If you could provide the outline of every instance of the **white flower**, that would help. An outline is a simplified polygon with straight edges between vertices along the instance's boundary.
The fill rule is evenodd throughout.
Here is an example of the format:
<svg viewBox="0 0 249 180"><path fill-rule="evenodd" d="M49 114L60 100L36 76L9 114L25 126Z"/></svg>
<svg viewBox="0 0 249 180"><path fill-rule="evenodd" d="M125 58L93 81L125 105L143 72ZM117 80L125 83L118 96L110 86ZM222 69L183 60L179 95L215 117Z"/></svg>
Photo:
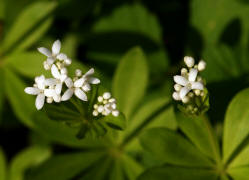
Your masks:
<svg viewBox="0 0 249 180"><path fill-rule="evenodd" d="M63 70L62 68L60 72L56 65L53 64L51 70L51 72L53 76L57 81L56 82L55 90L57 94L60 94L62 89L63 84L67 77L67 70L63 68Z"/></svg>
<svg viewBox="0 0 249 180"><path fill-rule="evenodd" d="M202 60L198 63L198 69L199 71L203 71L206 67L206 62Z"/></svg>
<svg viewBox="0 0 249 180"><path fill-rule="evenodd" d="M114 98L111 98L111 93L107 92L106 92L102 95L104 96L99 96L98 99L98 103L94 105L93 116L99 116L97 115L101 114L105 116L109 116L107 115L111 114L116 117L119 116L119 111L115 108L117 108L116 101Z"/></svg>
<svg viewBox="0 0 249 180"><path fill-rule="evenodd" d="M174 76L174 80L177 84L182 86L182 87L179 92L179 96L181 100L187 95L189 91L194 90L203 90L204 88L203 84L200 82L196 82L197 74L198 74L198 70L194 68L191 68L187 76L188 77L180 76L178 75ZM174 95L175 97L177 96L175 95Z"/></svg>
<svg viewBox="0 0 249 180"><path fill-rule="evenodd" d="M58 101L58 98L56 94L54 89L51 88L54 86L54 79L44 79L46 78L42 75L40 76L35 78L35 83L33 87L26 87L24 91L28 94L33 95L37 95L36 102L35 100L35 105L38 110L42 109L42 108L44 105L45 99L46 97L50 97L54 99L56 101ZM47 89L48 86L51 89Z"/></svg>
<svg viewBox="0 0 249 180"><path fill-rule="evenodd" d="M73 82L71 78L67 78L65 81L65 83L68 88L63 95L61 99L62 101L66 101L70 99L71 98L74 93L75 95L75 96L84 101L87 101L87 96L83 90L82 91L81 87L76 87Z"/></svg>
<svg viewBox="0 0 249 180"><path fill-rule="evenodd" d="M81 78L75 81L74 84L75 87L82 87L82 89L86 92L90 91L91 89L90 83L91 84L99 84L100 82L101 81L97 78L91 76L94 74L94 70L92 67L88 72L84 74Z"/></svg>
<svg viewBox="0 0 249 180"><path fill-rule="evenodd" d="M61 44L60 40L56 40L53 44L52 47L52 51L48 50L47 48L43 47L38 48L38 51L46 56L47 56L47 60L44 63L44 67L47 71L48 70L52 67L51 66L56 60L57 59L64 62L66 65L70 65L71 63L71 59L68 58L66 54L62 53L60 53L61 45Z"/></svg>

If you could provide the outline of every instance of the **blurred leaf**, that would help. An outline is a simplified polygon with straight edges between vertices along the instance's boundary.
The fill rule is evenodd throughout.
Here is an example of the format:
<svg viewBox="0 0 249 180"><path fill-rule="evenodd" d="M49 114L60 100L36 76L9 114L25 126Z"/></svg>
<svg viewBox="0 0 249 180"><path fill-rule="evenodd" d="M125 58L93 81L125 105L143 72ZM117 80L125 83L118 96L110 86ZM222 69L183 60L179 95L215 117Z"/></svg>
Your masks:
<svg viewBox="0 0 249 180"><path fill-rule="evenodd" d="M249 167L247 166L242 166L244 167L240 167L229 169L228 171L230 176L235 180L247 180L248 178L249 171Z"/></svg>
<svg viewBox="0 0 249 180"><path fill-rule="evenodd" d="M16 20L11 29L7 34L4 41L4 47L5 51L10 48L16 43L18 43L18 41L21 41L23 37L29 34L32 29L33 28L37 26L41 21L53 11L57 3L53 2L35 2L22 11L22 12ZM34 37L37 37L37 32L36 30L35 35L35 36L28 40L28 41L32 42ZM28 44L24 45L27 46L27 45Z"/></svg>
<svg viewBox="0 0 249 180"><path fill-rule="evenodd" d="M205 60L207 64L207 68L206 70L202 72L203 76L207 79L208 79L209 84L211 82L215 82L225 80L229 80L233 78L239 77L249 72L248 52L247 48L239 46L236 48L230 48L224 45L221 45L217 46L207 47L203 53L203 57Z"/></svg>
<svg viewBox="0 0 249 180"><path fill-rule="evenodd" d="M225 120L224 128L223 145L223 161L224 163L228 161L231 157L240 144L246 139L249 134L249 109L247 108L249 105L249 89L245 89L237 94L230 103L226 113Z"/></svg>
<svg viewBox="0 0 249 180"><path fill-rule="evenodd" d="M126 127L126 120L123 114L121 112L118 117L116 117L112 115L105 116L105 117L100 119L100 121L103 121L104 122L109 126L115 129L120 130L124 130Z"/></svg>
<svg viewBox="0 0 249 180"><path fill-rule="evenodd" d="M114 96L117 100L120 109L125 115L127 119L129 119L132 113L140 101L143 97L145 93L147 84L148 76L148 72L146 62L146 58L143 53L143 52L140 48L136 47L131 50L122 58L118 67L115 73L114 79L113 82L113 90Z"/></svg>
<svg viewBox="0 0 249 180"><path fill-rule="evenodd" d="M2 115L3 109L4 105L3 107L4 103L4 96L5 90L4 86L5 88L4 83L4 73L2 68L0 66L0 77L2 77L2 81L1 79L2 83L0 85L0 123L1 125Z"/></svg>
<svg viewBox="0 0 249 180"><path fill-rule="evenodd" d="M3 20L5 16L5 0L0 0L0 20Z"/></svg>
<svg viewBox="0 0 249 180"><path fill-rule="evenodd" d="M206 157L196 148L188 141L181 136L175 132L167 129L168 128L154 128L148 130L143 133L142 134L140 139L142 146L154 156L162 163L169 163L175 165L179 165L189 167L211 167L213 166L210 160Z"/></svg>
<svg viewBox="0 0 249 180"><path fill-rule="evenodd" d="M120 164L119 160L114 160L111 172L110 171L110 175L109 180L125 180L125 178L122 167L121 162Z"/></svg>
<svg viewBox="0 0 249 180"><path fill-rule="evenodd" d="M48 71L44 70L43 65L43 61L47 60L46 59L46 57L38 52L18 52L12 54L5 59L6 63L12 67L19 73L25 76L33 78L37 76L42 74L46 76L47 78L52 76L50 72L51 71Z"/></svg>
<svg viewBox="0 0 249 180"><path fill-rule="evenodd" d="M214 170L204 169L199 168L193 169L195 168L189 168L173 166L165 165L165 166L153 168L149 169L138 178L138 180L155 180L153 179L160 180L166 180L164 179L173 180L217 180L218 176L215 172Z"/></svg>
<svg viewBox="0 0 249 180"><path fill-rule="evenodd" d="M241 21L242 29L242 39L243 41L248 39L248 28L249 6L240 2L237 0L205 0L201 1L197 0L193 0L191 4L191 19L192 25L200 31L205 40L206 44L214 44L218 42L226 26L233 20L237 18ZM212 13L210 13L210 9L212 9Z"/></svg>
<svg viewBox="0 0 249 180"><path fill-rule="evenodd" d="M242 149L240 153L235 157L229 165L229 168L234 168L244 166L249 166L249 146L247 145L246 147Z"/></svg>
<svg viewBox="0 0 249 180"><path fill-rule="evenodd" d="M12 161L10 165L10 170L9 172L10 180L24 180L25 171L29 168L33 166L37 166L38 165L44 161L50 156L51 152L49 148L45 147L34 146L24 150L24 151L18 154Z"/></svg>
<svg viewBox="0 0 249 180"><path fill-rule="evenodd" d="M178 124L180 128L183 132L193 143L201 152L210 158L216 161L217 163L221 161L220 152L217 138L216 138L213 130L207 118L205 117L188 117L181 113L176 113L176 117Z"/></svg>
<svg viewBox="0 0 249 180"><path fill-rule="evenodd" d="M0 180L7 180L6 174L7 170L6 165L6 159L3 151L1 147L0 148L0 173L1 177L0 175Z"/></svg>
<svg viewBox="0 0 249 180"><path fill-rule="evenodd" d="M230 180L229 176L227 175L221 175L220 178L220 180Z"/></svg>
<svg viewBox="0 0 249 180"><path fill-rule="evenodd" d="M27 180L56 180L54 179L62 180L66 180L71 179L82 172L83 171L89 168L93 165L103 156L103 152L97 151L93 152L89 152L71 153L59 155L54 155L56 156L52 157L42 164L36 168L33 169L27 176Z"/></svg>
<svg viewBox="0 0 249 180"><path fill-rule="evenodd" d="M65 53L66 55L67 53L67 56L71 58L75 58L77 54L77 50L78 40L76 35L74 34L70 34L68 35L63 39L62 44L63 42L63 48L62 46L61 51Z"/></svg>

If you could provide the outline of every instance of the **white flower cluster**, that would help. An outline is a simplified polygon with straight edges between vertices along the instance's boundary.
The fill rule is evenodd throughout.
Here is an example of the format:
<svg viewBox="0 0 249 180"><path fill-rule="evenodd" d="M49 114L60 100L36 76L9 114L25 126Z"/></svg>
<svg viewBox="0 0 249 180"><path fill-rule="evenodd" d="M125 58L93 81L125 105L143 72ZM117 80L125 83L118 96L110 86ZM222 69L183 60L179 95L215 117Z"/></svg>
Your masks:
<svg viewBox="0 0 249 180"><path fill-rule="evenodd" d="M52 52L45 48L44 47L38 48L38 51L47 56L47 60L43 63L45 70L51 70L51 75L52 73L53 78L46 78L42 75L35 78L35 83L33 87L29 87L25 88L25 93L33 95L37 95L35 104L37 109L40 110L44 105L45 99L47 103L66 101L70 99L73 94L80 99L84 101L88 101L86 93L91 90L90 84L100 84L100 80L97 78L91 76L95 73L93 68L83 75L82 74L81 70L76 70L75 73L76 77L73 78L73 80L69 77L66 66L68 66L71 64L71 60L64 53L60 53L61 46L61 42L57 39L53 44L52 48ZM62 90L64 83L68 89L67 89L61 97Z"/></svg>
<svg viewBox="0 0 249 180"><path fill-rule="evenodd" d="M202 60L196 65L195 66L195 61L192 57L186 56L185 58L184 56L184 61L187 67L188 68L182 68L181 71L181 75L178 75L174 76L174 80L176 84L174 86L175 91L172 95L174 99L178 101L182 101L184 103L188 103L190 99L194 97L195 95L198 96L203 96L204 94L203 89L204 91L204 86L202 78L198 75L198 71L203 71L206 67L206 63Z"/></svg>
<svg viewBox="0 0 249 180"><path fill-rule="evenodd" d="M94 116L99 116L97 115L101 114L105 116L109 115L110 114L111 114L116 117L119 116L119 111L115 108L117 108L116 101L114 98L111 98L111 93L107 92L106 92L102 95L104 96L99 96L98 99L98 103L94 105L93 117Z"/></svg>

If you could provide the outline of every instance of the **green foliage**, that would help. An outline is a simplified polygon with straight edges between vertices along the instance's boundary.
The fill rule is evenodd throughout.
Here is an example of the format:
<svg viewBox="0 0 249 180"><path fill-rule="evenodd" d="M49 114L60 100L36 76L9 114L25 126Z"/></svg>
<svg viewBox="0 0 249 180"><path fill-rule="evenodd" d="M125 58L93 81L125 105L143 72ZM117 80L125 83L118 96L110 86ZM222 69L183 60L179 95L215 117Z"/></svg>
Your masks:
<svg viewBox="0 0 249 180"><path fill-rule="evenodd" d="M6 180L6 168L7 170L6 165L6 160L4 152L3 153L2 148L0 148L0 171L1 177L0 175L0 180Z"/></svg>

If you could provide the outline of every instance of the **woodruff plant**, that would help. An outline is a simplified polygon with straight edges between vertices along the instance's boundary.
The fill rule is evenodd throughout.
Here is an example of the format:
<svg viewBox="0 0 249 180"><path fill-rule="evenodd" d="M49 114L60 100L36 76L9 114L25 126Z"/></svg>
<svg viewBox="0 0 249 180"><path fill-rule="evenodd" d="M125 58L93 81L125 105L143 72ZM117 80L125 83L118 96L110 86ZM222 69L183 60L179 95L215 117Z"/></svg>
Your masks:
<svg viewBox="0 0 249 180"><path fill-rule="evenodd" d="M67 118L66 123L71 126L80 126L81 129L78 135L79 138L84 138L89 130L93 135L92 129L98 137L99 136L105 134L107 128L106 124L113 128L123 129L123 125L119 125L122 118L116 118L121 116L119 110L117 110L116 100L111 97L111 92L104 92L102 96L97 96L98 87L91 87L91 85L100 85L100 79L93 77L94 69L92 68L84 74L80 69L75 69L75 77L69 77L67 68L73 61L65 54L60 52L61 46L61 42L57 39L52 46L52 52L43 47L38 48L38 51L47 57L43 64L45 70L51 71L52 78L47 78L43 75L37 76L35 79L35 84L31 87L25 88L25 92L28 94L37 96L35 103L37 110L41 110L46 102L49 104L56 103L52 106L57 106L57 108L49 106L45 106L45 110L49 117L53 119L61 119ZM58 108L64 108L57 103L62 103L67 101L71 101L71 103L66 105L64 113L62 110L58 111ZM83 104L74 98L73 95L82 101L87 103ZM77 109L69 109L73 106ZM79 114L76 113L77 110Z"/></svg>

